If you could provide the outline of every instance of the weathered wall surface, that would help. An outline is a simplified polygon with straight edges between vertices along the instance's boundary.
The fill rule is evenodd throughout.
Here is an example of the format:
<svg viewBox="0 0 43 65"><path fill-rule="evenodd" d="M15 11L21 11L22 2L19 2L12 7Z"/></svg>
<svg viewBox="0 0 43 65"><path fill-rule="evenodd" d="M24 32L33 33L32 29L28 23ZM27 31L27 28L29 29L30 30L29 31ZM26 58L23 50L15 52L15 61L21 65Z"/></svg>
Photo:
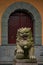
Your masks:
<svg viewBox="0 0 43 65"><path fill-rule="evenodd" d="M0 62L2 62L6 63L10 62L12 65L11 61L12 63L15 57L14 56L14 51L15 47L13 46L1 46L0 49L0 53L1 51L0 56ZM39 64L40 61L42 64L43 60L43 46L36 46L34 47L35 49L35 55ZM7 62L5 62L5 61L6 61Z"/></svg>

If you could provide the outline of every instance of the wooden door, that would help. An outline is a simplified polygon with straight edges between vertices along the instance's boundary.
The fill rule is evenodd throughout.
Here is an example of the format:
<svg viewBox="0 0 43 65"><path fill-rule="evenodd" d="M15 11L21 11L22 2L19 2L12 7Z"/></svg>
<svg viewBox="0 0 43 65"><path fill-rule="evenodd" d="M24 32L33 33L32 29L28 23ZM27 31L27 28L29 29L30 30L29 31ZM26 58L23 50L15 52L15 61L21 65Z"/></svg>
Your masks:
<svg viewBox="0 0 43 65"><path fill-rule="evenodd" d="M16 43L16 39L17 29L18 29L22 27L31 27L32 31L33 34L33 23L32 19L30 15L22 12L15 12L17 13L13 13L9 16L8 25L8 43L11 44L15 44Z"/></svg>

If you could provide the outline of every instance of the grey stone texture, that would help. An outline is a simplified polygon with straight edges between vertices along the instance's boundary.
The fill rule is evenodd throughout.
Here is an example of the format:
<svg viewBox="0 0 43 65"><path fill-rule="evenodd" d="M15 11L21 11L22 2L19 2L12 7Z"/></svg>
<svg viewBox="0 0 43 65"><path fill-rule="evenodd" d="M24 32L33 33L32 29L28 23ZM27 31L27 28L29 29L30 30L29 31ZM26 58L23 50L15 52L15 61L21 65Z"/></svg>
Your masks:
<svg viewBox="0 0 43 65"><path fill-rule="evenodd" d="M19 63L37 63L37 60L33 59L35 60L31 59L17 59L17 57L14 61L16 64L16 62Z"/></svg>
<svg viewBox="0 0 43 65"><path fill-rule="evenodd" d="M16 63L16 65L39 65L36 63Z"/></svg>
<svg viewBox="0 0 43 65"><path fill-rule="evenodd" d="M0 46L0 62L6 62L4 61L9 62L13 62L13 61L15 58L14 54L15 48L15 46ZM43 46L36 46L34 47L35 49L35 53L34 53L37 59L38 63L41 62L43 62Z"/></svg>
<svg viewBox="0 0 43 65"><path fill-rule="evenodd" d="M27 62L25 61L29 59L20 60L16 59L16 63L15 60L13 65L38 65L38 63L36 62Z"/></svg>
<svg viewBox="0 0 43 65"><path fill-rule="evenodd" d="M16 63L16 65L39 65L36 63Z"/></svg>

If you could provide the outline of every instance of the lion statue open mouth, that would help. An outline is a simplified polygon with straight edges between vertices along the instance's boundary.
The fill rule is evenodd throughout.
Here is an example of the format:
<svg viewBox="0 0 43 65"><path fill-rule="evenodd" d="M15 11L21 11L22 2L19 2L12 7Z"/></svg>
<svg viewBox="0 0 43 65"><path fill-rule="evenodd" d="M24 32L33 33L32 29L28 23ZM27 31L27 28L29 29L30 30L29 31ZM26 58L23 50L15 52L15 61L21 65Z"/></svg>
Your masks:
<svg viewBox="0 0 43 65"><path fill-rule="evenodd" d="M17 33L16 46L15 52L16 56L16 58L20 59L24 58L35 59L34 52L34 41L33 40L31 28L25 28L27 27L23 28L23 27L19 29L18 29Z"/></svg>

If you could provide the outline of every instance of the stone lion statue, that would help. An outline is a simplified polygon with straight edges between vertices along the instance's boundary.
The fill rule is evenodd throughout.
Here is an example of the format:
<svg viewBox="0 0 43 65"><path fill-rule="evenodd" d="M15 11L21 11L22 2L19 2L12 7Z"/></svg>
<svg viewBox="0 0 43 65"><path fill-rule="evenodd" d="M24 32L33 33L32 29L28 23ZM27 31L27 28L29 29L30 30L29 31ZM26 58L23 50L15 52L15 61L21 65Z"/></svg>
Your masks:
<svg viewBox="0 0 43 65"><path fill-rule="evenodd" d="M29 59L27 58L31 59L35 59L34 52L34 41L33 40L31 28L28 28L24 27L26 28L21 27L23 28L18 29L17 33L16 46L15 52L17 60L18 59L22 59L24 58Z"/></svg>

